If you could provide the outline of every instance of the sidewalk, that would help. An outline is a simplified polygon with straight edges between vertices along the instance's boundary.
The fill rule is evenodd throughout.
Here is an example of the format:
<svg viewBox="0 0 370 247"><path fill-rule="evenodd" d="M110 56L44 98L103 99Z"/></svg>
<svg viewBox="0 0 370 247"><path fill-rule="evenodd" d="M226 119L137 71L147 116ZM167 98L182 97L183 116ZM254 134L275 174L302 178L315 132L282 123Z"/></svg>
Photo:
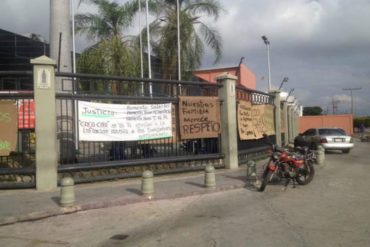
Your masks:
<svg viewBox="0 0 370 247"><path fill-rule="evenodd" d="M51 192L39 192L35 190L10 190L0 191L0 225L12 224L17 222L37 220L47 217L87 210L150 201L141 195L141 178L122 180L75 185L75 194L76 200L74 206L64 208L59 206L59 190ZM152 200L170 199L192 195L196 195L246 187L247 183L246 170L246 166L242 166L235 170L225 170L227 169L216 170L216 189L208 189L204 187L204 171L154 177L154 194Z"/></svg>

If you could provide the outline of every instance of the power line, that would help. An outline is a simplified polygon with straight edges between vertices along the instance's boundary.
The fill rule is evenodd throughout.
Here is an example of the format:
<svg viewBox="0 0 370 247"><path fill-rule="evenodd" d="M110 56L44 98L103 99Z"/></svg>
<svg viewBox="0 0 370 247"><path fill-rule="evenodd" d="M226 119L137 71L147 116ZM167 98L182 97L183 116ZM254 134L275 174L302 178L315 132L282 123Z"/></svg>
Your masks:
<svg viewBox="0 0 370 247"><path fill-rule="evenodd" d="M351 114L354 115L354 108L353 95L353 91L356 90L360 90L363 88L343 88L342 90L346 91L350 91L351 101Z"/></svg>

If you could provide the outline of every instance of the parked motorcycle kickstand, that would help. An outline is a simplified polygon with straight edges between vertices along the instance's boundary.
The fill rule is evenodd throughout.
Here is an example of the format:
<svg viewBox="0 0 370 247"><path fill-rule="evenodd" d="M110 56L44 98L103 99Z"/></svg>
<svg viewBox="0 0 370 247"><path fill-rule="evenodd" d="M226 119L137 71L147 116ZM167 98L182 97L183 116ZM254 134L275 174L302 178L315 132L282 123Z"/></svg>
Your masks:
<svg viewBox="0 0 370 247"><path fill-rule="evenodd" d="M288 186L290 182L291 179L293 183L293 188L296 188L296 183L295 179L291 178L287 178L283 188L283 189L281 190L286 191Z"/></svg>

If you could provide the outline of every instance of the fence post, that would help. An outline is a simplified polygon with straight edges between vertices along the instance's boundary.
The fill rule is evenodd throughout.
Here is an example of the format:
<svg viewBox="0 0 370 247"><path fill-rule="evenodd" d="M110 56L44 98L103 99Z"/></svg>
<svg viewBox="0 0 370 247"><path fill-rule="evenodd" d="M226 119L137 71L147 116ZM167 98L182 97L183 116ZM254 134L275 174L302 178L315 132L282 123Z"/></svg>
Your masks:
<svg viewBox="0 0 370 247"><path fill-rule="evenodd" d="M293 115L293 110L292 112L293 106L290 104L289 103L287 109L288 115L288 143L291 143L293 139L293 135L292 131L293 127L293 119L292 121Z"/></svg>
<svg viewBox="0 0 370 247"><path fill-rule="evenodd" d="M289 143L288 126L288 114L287 101L285 100L282 102L283 106L283 114L284 120L283 122L284 126L282 126L284 130L284 145L288 145Z"/></svg>
<svg viewBox="0 0 370 247"><path fill-rule="evenodd" d="M55 65L55 61L45 56L42 56L31 60L31 64L33 64L34 95L35 109L35 122L36 144L36 189L44 191L53 190L57 189L57 155L56 116L55 84L55 73L54 69Z"/></svg>
<svg viewBox="0 0 370 247"><path fill-rule="evenodd" d="M227 169L234 169L238 168L238 149L237 142L238 138L237 133L236 98L236 93L235 84L238 77L228 74L223 74L216 78L217 82L223 85L219 90L219 94L220 98L223 102L221 108L221 123L222 151L225 156L224 161Z"/></svg>
<svg viewBox="0 0 370 247"><path fill-rule="evenodd" d="M300 120L301 106L299 105L297 105L296 110L296 124L295 133L294 137L298 135L299 134L300 126Z"/></svg>
<svg viewBox="0 0 370 247"><path fill-rule="evenodd" d="M280 121L281 116L280 99L280 92L279 90L275 90L270 92L274 97L274 123L275 127L276 143L279 146L281 146L281 119Z"/></svg>
<svg viewBox="0 0 370 247"><path fill-rule="evenodd" d="M294 138L298 135L298 122L299 114L297 101L296 100L293 102L292 109L292 127L293 125L292 132L292 139L294 142Z"/></svg>

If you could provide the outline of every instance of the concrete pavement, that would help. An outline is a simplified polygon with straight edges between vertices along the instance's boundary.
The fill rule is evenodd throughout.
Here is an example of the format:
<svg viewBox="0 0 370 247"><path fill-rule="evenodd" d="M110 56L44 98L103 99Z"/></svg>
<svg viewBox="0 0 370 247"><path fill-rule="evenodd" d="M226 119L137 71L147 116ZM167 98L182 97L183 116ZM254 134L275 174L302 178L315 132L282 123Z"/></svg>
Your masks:
<svg viewBox="0 0 370 247"><path fill-rule="evenodd" d="M141 195L141 178L114 181L75 185L75 194L76 200L74 206L68 207L60 207L59 203L60 199L60 190L48 192L39 192L35 190L6 190L0 191L0 225L5 225L25 221L31 221L53 216L72 213L87 210L150 201ZM160 176L154 177L154 197L150 200L155 200L168 199L228 190L242 188L247 185L246 166L242 166L234 170L226 170L224 169L216 170L216 189L210 189L204 187L204 171L172 175ZM262 165L263 161L261 161L256 165Z"/></svg>

